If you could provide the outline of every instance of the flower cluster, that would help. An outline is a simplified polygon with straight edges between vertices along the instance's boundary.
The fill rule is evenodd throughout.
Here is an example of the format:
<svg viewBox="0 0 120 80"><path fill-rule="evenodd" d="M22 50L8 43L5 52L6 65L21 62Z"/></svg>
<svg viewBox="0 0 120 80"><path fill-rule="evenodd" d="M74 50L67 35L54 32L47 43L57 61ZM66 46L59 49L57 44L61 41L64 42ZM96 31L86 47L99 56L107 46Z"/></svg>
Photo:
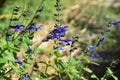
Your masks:
<svg viewBox="0 0 120 80"><path fill-rule="evenodd" d="M46 39L47 41L51 39L54 40L52 39L56 39L60 40L61 39L59 38L64 36L66 31L68 27L69 26L61 26L59 27L51 32L51 33Z"/></svg>
<svg viewBox="0 0 120 80"><path fill-rule="evenodd" d="M34 42L32 45L32 41L31 38L35 35L33 35L35 31L41 30L43 25L42 24L38 25L37 26L37 22L32 22L41 16L39 15L42 10L43 10L44 6L43 2L46 0L40 0L41 3L37 10L35 12L33 18L32 15L29 17L32 17L30 21L28 18L29 10L23 10L21 15L17 17L18 16L13 16L19 14L19 6L16 6L10 19L11 20L9 24L10 28L11 29L7 28L7 32L6 30L3 39L0 40L1 44L3 42L2 46L0 46L0 50L1 54L4 53L6 54L1 56L2 57L8 57L11 52L13 52L14 55L12 56L11 54L10 57L12 57L14 56L14 62L17 66L16 70L12 71L14 73L19 73L19 79L23 78L23 80L30 80L36 78L38 78L42 80L50 77L52 80L52 78L63 79L72 79L70 80L79 79L77 78L82 79L82 77L84 78L84 74L83 76L81 76L80 70L84 70L88 69L89 70L88 66L84 65L85 63L84 62L78 66L80 62L78 61L84 60L83 56L81 54L80 59L78 59L79 57L76 57L76 55L79 55L79 47L81 47L82 46L78 46L79 42L79 37L73 37L72 36L73 40L67 39L64 37L69 26L62 26L63 24L62 13L63 5L61 4L61 0L56 0L56 4L55 5L57 12L57 14L55 14L56 18L56 22L54 27L55 29L48 34L45 39L41 41L34 44ZM35 54L36 52L41 53L45 51L35 49L37 45L38 47L42 42L43 41L50 41L48 40L53 40L55 44L53 48L56 50L49 53L51 54L46 57L52 57L56 56L57 57L49 60L47 60L37 59ZM105 35L108 29L105 29L105 31L101 37L96 44L89 45L86 50L87 56L94 60L96 60L99 56L98 52L97 54L95 50L95 49L105 41L106 37L106 35ZM4 65L4 63L9 65L12 70L15 67L14 64L10 63L8 64L8 60L7 61L3 62L4 60L1 59L3 63ZM112 25L116 26L120 26L120 21L116 21L118 22L110 22L110 26ZM51 66L55 73L52 75L53 74L48 74L48 70L47 69ZM17 21L23 20L25 19L27 24L23 24L23 25L16 23L22 23ZM3 67L3 72L1 67L1 70L2 76L3 78L7 75L4 76L4 72L6 68ZM16 54L16 57L15 55L16 51L18 54L19 52L24 54L22 54L22 58ZM62 55L59 50L64 50L64 48L68 49L67 50L67 52L62 51L63 53ZM62 60L65 57L61 57L65 54L66 61ZM39 70L44 66L45 66L44 70ZM13 26L14 22L11 21L16 21L15 24L18 24ZM10 70L6 72L10 72L9 74L11 75L11 71ZM68 53L68 55L70 51L70 54L68 57L66 53ZM54 65L52 65L50 61L52 61ZM91 77L89 78L94 78L97 76L93 77L95 76ZM14 35L11 35L15 33L18 33ZM23 19L19 19L22 17L23 17ZM77 52L75 51L74 53L74 50L77 50ZM69 47L65 47L68 46L69 44ZM22 49L25 48L26 50ZM8 55L8 56L5 55L9 54ZM13 61L11 60L9 60L9 61ZM68 70L66 69L67 67L68 69ZM28 22L26 21L29 20ZM3 40L6 39L5 41ZM29 47L32 46L34 47ZM83 66L85 67L80 67ZM28 68L30 69L25 69ZM102 76L105 77L107 76ZM76 43L77 41L77 45ZM5 42L5 46L4 44ZM27 45L27 49L26 47ZM72 53L73 51L73 55ZM40 65L40 69L39 67ZM77 69L76 67L77 65Z"/></svg>
<svg viewBox="0 0 120 80"><path fill-rule="evenodd" d="M47 41L56 39L59 40L59 43L64 43L68 44L74 40L62 40L61 37L64 37L67 30L68 26L62 26L58 27L58 28L53 30L49 36L46 36L48 37L44 40ZM64 48L63 47L59 47L58 50L63 50Z"/></svg>
<svg viewBox="0 0 120 80"><path fill-rule="evenodd" d="M40 30L43 25L42 24L38 26L35 25L38 23L35 22L29 26L26 30L27 31L36 30L34 31ZM23 25L16 25L12 27L15 31L16 32L20 31L21 32L25 26Z"/></svg>
<svg viewBox="0 0 120 80"><path fill-rule="evenodd" d="M103 43L105 41L106 37L105 35L103 36L102 37L98 42L96 46L96 44L92 45L91 44L88 48L89 51L94 51L96 47ZM95 53L94 55L94 53L91 53L87 55L90 56L94 61L98 56L99 58L99 54Z"/></svg>
<svg viewBox="0 0 120 80"><path fill-rule="evenodd" d="M40 27L44 26L42 24L38 26L32 25L31 26L27 28L27 31L35 30L36 31L40 29L42 28Z"/></svg>
<svg viewBox="0 0 120 80"><path fill-rule="evenodd" d="M89 56L94 60L96 60L99 56L100 55L96 53L94 54L92 53L87 55Z"/></svg>
<svg viewBox="0 0 120 80"><path fill-rule="evenodd" d="M106 35L104 35L98 42L96 46L96 44L92 45L91 44L88 48L89 51L94 51L94 49L105 41L106 37ZM99 54L95 53L97 54L90 53L90 54L87 55L91 57L92 57L93 61L94 60L98 57L99 57ZM116 26L120 26L120 21L116 21L118 22L111 22L112 25Z"/></svg>
<svg viewBox="0 0 120 80"><path fill-rule="evenodd" d="M16 25L12 27L15 31L15 32L22 31L22 28L25 26L23 25Z"/></svg>

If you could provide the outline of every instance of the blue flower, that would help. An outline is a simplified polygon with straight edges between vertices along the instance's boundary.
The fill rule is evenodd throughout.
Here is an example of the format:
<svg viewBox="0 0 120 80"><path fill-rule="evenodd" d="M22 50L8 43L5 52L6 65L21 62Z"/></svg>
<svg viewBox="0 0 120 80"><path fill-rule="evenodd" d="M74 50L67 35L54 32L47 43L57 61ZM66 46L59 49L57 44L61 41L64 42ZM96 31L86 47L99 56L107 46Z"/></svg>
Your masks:
<svg viewBox="0 0 120 80"><path fill-rule="evenodd" d="M46 39L47 41L51 39L58 39L59 41L60 37L63 37L64 36L66 31L67 31L68 26L61 26L56 29L52 31L51 35L49 35Z"/></svg>
<svg viewBox="0 0 120 80"><path fill-rule="evenodd" d="M17 57L16 55L15 60L17 60L18 62L19 59L18 55Z"/></svg>
<svg viewBox="0 0 120 80"><path fill-rule="evenodd" d="M58 28L53 31L53 33L59 35L57 36L63 37L64 36L66 31L67 31L68 26L63 26L62 28L62 26Z"/></svg>
<svg viewBox="0 0 120 80"><path fill-rule="evenodd" d="M112 22L110 23L116 26L120 26L120 21L116 22Z"/></svg>
<svg viewBox="0 0 120 80"><path fill-rule="evenodd" d="M106 38L106 36L103 36L99 41L100 44L104 42Z"/></svg>
<svg viewBox="0 0 120 80"><path fill-rule="evenodd" d="M21 66L24 64L20 61L18 56L15 57L16 63L17 63Z"/></svg>
<svg viewBox="0 0 120 80"><path fill-rule="evenodd" d="M37 31L39 28L40 30L43 25L42 24L40 25L35 27L35 28L33 29Z"/></svg>
<svg viewBox="0 0 120 80"><path fill-rule="evenodd" d="M62 27L58 27L57 32L65 32L68 27L69 26L62 26L64 27L60 26Z"/></svg>
<svg viewBox="0 0 120 80"><path fill-rule="evenodd" d="M94 60L96 60L99 56L99 54L95 53L96 54L91 53L87 55L89 56Z"/></svg>
<svg viewBox="0 0 120 80"><path fill-rule="evenodd" d="M59 47L58 50L64 50L64 48L63 47Z"/></svg>
<svg viewBox="0 0 120 80"><path fill-rule="evenodd" d="M89 50L93 51L95 49L96 45L91 45L88 47L88 51Z"/></svg>
<svg viewBox="0 0 120 80"><path fill-rule="evenodd" d="M24 77L24 80L30 80L29 75L27 73Z"/></svg>
<svg viewBox="0 0 120 80"><path fill-rule="evenodd" d="M19 62L15 62L17 63L21 66L24 64L20 61L17 61Z"/></svg>
<svg viewBox="0 0 120 80"><path fill-rule="evenodd" d="M16 31L14 32L22 31L22 28L25 26L23 25L18 25L11 27Z"/></svg>
<svg viewBox="0 0 120 80"><path fill-rule="evenodd" d="M38 26L31 25L31 26L27 28L28 31L35 30L37 31L39 28L40 30L43 25L42 24Z"/></svg>
<svg viewBox="0 0 120 80"><path fill-rule="evenodd" d="M68 43L73 42L73 40L59 40L64 43Z"/></svg>
<svg viewBox="0 0 120 80"><path fill-rule="evenodd" d="M29 31L34 30L34 26L31 26L26 29Z"/></svg>
<svg viewBox="0 0 120 80"><path fill-rule="evenodd" d="M9 40L10 38L10 34L6 34L6 39Z"/></svg>
<svg viewBox="0 0 120 80"><path fill-rule="evenodd" d="M34 54L34 51L29 47L28 47L27 51L32 54Z"/></svg>

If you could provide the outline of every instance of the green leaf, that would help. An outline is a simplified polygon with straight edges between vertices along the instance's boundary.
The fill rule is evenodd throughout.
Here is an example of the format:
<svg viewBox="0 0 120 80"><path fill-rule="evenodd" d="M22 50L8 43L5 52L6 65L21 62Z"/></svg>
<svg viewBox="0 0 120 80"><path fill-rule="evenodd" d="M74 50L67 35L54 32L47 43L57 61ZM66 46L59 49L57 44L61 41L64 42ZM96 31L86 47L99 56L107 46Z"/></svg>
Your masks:
<svg viewBox="0 0 120 80"><path fill-rule="evenodd" d="M68 64L71 66L76 66L78 63L79 62L74 59L75 58L69 57L68 60Z"/></svg>
<svg viewBox="0 0 120 80"><path fill-rule="evenodd" d="M82 76L80 80L89 80L87 79L86 78Z"/></svg>
<svg viewBox="0 0 120 80"><path fill-rule="evenodd" d="M101 64L95 63L97 62L90 61L90 63L98 66Z"/></svg>
<svg viewBox="0 0 120 80"><path fill-rule="evenodd" d="M94 72L89 68L85 67L84 69L83 67L83 70L89 73L90 73Z"/></svg>
<svg viewBox="0 0 120 80"><path fill-rule="evenodd" d="M65 68L65 64L61 61L58 62L58 63L60 67L60 69L64 70Z"/></svg>
<svg viewBox="0 0 120 80"><path fill-rule="evenodd" d="M65 69L65 64L60 60L56 59L54 60L57 67L59 67L59 69L63 69L61 70Z"/></svg>
<svg viewBox="0 0 120 80"><path fill-rule="evenodd" d="M59 52L57 49L54 53L56 57L61 57L62 56L60 52Z"/></svg>
<svg viewBox="0 0 120 80"><path fill-rule="evenodd" d="M41 53L43 51L41 49L37 48L34 49L35 53Z"/></svg>
<svg viewBox="0 0 120 80"><path fill-rule="evenodd" d="M107 74L111 76L112 74L113 76L113 73L111 69L109 68L107 68Z"/></svg>
<svg viewBox="0 0 120 80"><path fill-rule="evenodd" d="M20 51L18 50L20 49L14 46L15 45L12 45L8 46L8 48L9 49L14 52Z"/></svg>
<svg viewBox="0 0 120 80"><path fill-rule="evenodd" d="M80 76L78 71L75 69L71 69L71 74L76 77L79 77Z"/></svg>
<svg viewBox="0 0 120 80"><path fill-rule="evenodd" d="M7 46L7 42L4 36L2 39L1 46L2 48L6 48Z"/></svg>
<svg viewBox="0 0 120 80"><path fill-rule="evenodd" d="M116 76L112 75L112 76L114 79L115 80L119 80Z"/></svg>
<svg viewBox="0 0 120 80"><path fill-rule="evenodd" d="M24 63L24 65L26 68L30 68L31 67L32 69L32 65L27 63Z"/></svg>
<svg viewBox="0 0 120 80"><path fill-rule="evenodd" d="M2 56L8 60L13 61L14 60L14 56L12 52L10 52L7 50L6 50L4 55Z"/></svg>
<svg viewBox="0 0 120 80"><path fill-rule="evenodd" d="M8 63L8 60L4 58L0 58L0 63Z"/></svg>
<svg viewBox="0 0 120 80"><path fill-rule="evenodd" d="M27 49L23 48L21 50L22 54L26 57L27 54L26 53Z"/></svg>
<svg viewBox="0 0 120 80"><path fill-rule="evenodd" d="M106 80L108 80L103 77L99 80Z"/></svg>
<svg viewBox="0 0 120 80"><path fill-rule="evenodd" d="M32 42L28 37L24 37L23 39L24 43L28 44L26 45L31 45L32 43Z"/></svg>
<svg viewBox="0 0 120 80"><path fill-rule="evenodd" d="M94 74L92 74L91 77L92 78L99 80L99 78Z"/></svg>

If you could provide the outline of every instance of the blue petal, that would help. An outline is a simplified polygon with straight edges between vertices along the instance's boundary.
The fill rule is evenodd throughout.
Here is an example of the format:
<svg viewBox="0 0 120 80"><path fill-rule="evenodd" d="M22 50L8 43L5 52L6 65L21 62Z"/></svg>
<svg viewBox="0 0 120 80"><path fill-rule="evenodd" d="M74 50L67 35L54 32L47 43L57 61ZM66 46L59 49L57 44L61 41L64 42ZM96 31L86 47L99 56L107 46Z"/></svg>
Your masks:
<svg viewBox="0 0 120 80"><path fill-rule="evenodd" d="M63 47L59 47L58 50L64 50L64 48Z"/></svg>
<svg viewBox="0 0 120 80"><path fill-rule="evenodd" d="M103 36L101 40L99 42L100 44L104 42L106 38L106 36Z"/></svg>
<svg viewBox="0 0 120 80"><path fill-rule="evenodd" d="M93 51L95 49L96 45L90 45L88 48L88 50L92 50Z"/></svg>
<svg viewBox="0 0 120 80"><path fill-rule="evenodd" d="M16 54L15 60L19 60L19 58Z"/></svg>
<svg viewBox="0 0 120 80"><path fill-rule="evenodd" d="M22 65L24 64L20 61L16 62L20 65Z"/></svg>
<svg viewBox="0 0 120 80"><path fill-rule="evenodd" d="M60 40L61 42L68 43L73 42L73 40Z"/></svg>
<svg viewBox="0 0 120 80"><path fill-rule="evenodd" d="M24 80L30 80L29 76L28 75L27 73L24 78Z"/></svg>
<svg viewBox="0 0 120 80"><path fill-rule="evenodd" d="M27 51L32 54L34 54L34 51L29 47L28 47Z"/></svg>
<svg viewBox="0 0 120 80"><path fill-rule="evenodd" d="M22 31L22 28L20 28L24 26L22 25L17 25L12 28L16 31L14 32L18 32L19 30Z"/></svg>
<svg viewBox="0 0 120 80"><path fill-rule="evenodd" d="M10 34L6 34L6 39L9 40L10 38Z"/></svg>
<svg viewBox="0 0 120 80"><path fill-rule="evenodd" d="M35 27L35 30L42 29L40 28L44 25L41 24L41 25Z"/></svg>
<svg viewBox="0 0 120 80"><path fill-rule="evenodd" d="M33 30L34 30L34 26L31 26L27 28L28 31Z"/></svg>
<svg viewBox="0 0 120 80"><path fill-rule="evenodd" d="M115 25L116 26L120 26L120 21L116 22L112 22L111 24Z"/></svg>
<svg viewBox="0 0 120 80"><path fill-rule="evenodd" d="M58 29L53 30L50 36L48 36L49 38L54 39L55 39L55 38L59 40L61 36L62 38L65 34L66 30L68 27L69 26L61 26L57 28ZM47 37L47 39L48 39L48 38Z"/></svg>
<svg viewBox="0 0 120 80"><path fill-rule="evenodd" d="M89 56L94 60L96 60L99 56L99 54L95 53L96 54L91 53L87 55Z"/></svg>

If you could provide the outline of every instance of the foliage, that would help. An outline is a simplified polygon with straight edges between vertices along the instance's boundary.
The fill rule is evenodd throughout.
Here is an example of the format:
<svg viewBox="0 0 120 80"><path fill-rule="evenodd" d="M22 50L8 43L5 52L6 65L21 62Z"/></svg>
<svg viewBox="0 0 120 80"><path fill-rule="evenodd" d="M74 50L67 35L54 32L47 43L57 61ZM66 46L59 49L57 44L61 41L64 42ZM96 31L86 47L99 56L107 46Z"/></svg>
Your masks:
<svg viewBox="0 0 120 80"><path fill-rule="evenodd" d="M73 54L73 52L77 49L76 44L79 44L79 36L77 36L73 35L71 39L67 39L65 36L67 31L68 31L69 26L64 26L63 23L63 15L62 11L64 8L63 3L62 5L62 0L51 1L49 0L40 0L39 3L35 1L30 1L26 0L24 1L26 2L16 1L14 5L7 8L7 9L1 8L1 10L3 9L3 13L10 13L10 17L6 19L4 17L1 19L2 23L1 22L0 39L0 79L3 80L13 80L15 74L15 78L19 80L37 80L35 79L42 80L49 80L47 79L56 80L87 80L91 78L93 78L99 80L105 80L109 77L111 77L115 80L119 80L118 79L114 74L110 67L108 67L104 76L100 78L98 78L96 74L94 74L92 70L88 67L88 64L96 65L98 66L100 65L95 62L94 62L99 56L96 49L97 48L104 43L106 39L111 27L119 27L119 21L112 21L114 22L109 21L106 28L103 32L101 36L93 43L95 44L87 45L89 46L78 54ZM53 16L51 18L51 15L53 15L49 13L53 11L49 8L56 9L56 14L55 12L54 17L56 21L54 27L54 29L47 34L42 40L35 41L35 42L32 40L34 36L34 33L38 31L42 31L44 27L44 25L38 23L39 19L42 23L42 19L46 21L50 19L52 20ZM43 58L39 58L40 55L40 57L45 54L46 55L45 53L41 54L42 51L37 47L43 43L48 42L53 40L54 44L53 50L49 55L50 60L44 60ZM66 56L65 57L62 51L69 45L70 49L68 53L70 55ZM18 2L23 6L15 6L12 11L10 8L17 4L18 4ZM12 4L12 2L11 1L7 1L7 3ZM91 16L92 12L91 11L87 13L89 13ZM25 6L29 3L31 5L27 6ZM53 6L54 4L55 2L55 7ZM11 10L11 12L8 11ZM33 6L32 8L30 7ZM90 7L93 8L95 7ZM99 15L94 15L97 16Z"/></svg>

